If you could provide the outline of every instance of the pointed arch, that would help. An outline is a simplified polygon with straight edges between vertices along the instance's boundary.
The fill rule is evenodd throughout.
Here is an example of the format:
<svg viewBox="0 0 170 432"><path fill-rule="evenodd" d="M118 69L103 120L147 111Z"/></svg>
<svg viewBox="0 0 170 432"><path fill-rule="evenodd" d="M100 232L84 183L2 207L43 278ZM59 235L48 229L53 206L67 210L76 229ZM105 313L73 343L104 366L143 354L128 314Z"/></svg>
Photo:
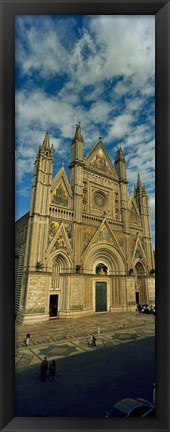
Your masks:
<svg viewBox="0 0 170 432"><path fill-rule="evenodd" d="M69 254L68 255L67 251L61 250L56 250L48 256L46 263L48 270L52 269L53 264L55 261L58 262L59 265L62 270L62 271L67 270L68 272L71 271L71 270L73 266L73 261Z"/></svg>
<svg viewBox="0 0 170 432"><path fill-rule="evenodd" d="M97 265L98 265L102 262L108 269L108 275L124 275L126 271L126 261L122 259L122 257L118 251L113 246L108 244L99 243L91 246L87 253L84 256L84 271L88 273L95 274Z"/></svg>
<svg viewBox="0 0 170 432"><path fill-rule="evenodd" d="M148 303L148 298L146 286L146 280L145 278L146 274L146 270L144 264L141 260L136 260L135 265L136 274L137 280L137 290L139 293L139 301L144 304Z"/></svg>
<svg viewBox="0 0 170 432"><path fill-rule="evenodd" d="M51 292L54 296L54 292L58 297L59 295L59 310L63 310L67 309L68 291L68 286L70 285L69 274L71 273L73 265L72 261L70 257L66 252L60 250L53 253L52 253L48 260L47 264L48 266L48 270L51 274L50 283L50 294Z"/></svg>
<svg viewBox="0 0 170 432"><path fill-rule="evenodd" d="M136 259L134 263L134 266L136 271L138 275L145 275L146 273L146 269L144 264L141 260L137 259Z"/></svg>

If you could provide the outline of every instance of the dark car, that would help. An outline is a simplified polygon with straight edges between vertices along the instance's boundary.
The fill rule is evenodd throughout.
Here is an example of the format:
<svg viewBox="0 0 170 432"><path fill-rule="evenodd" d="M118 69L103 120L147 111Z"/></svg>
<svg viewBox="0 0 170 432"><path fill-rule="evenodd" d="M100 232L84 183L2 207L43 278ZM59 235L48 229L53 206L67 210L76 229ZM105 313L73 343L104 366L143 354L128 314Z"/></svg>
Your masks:
<svg viewBox="0 0 170 432"><path fill-rule="evenodd" d="M121 400L114 404L112 408L106 412L105 416L106 418L113 417L154 417L155 415L155 405L154 403L144 399L140 398L132 399L134 398L126 398Z"/></svg>

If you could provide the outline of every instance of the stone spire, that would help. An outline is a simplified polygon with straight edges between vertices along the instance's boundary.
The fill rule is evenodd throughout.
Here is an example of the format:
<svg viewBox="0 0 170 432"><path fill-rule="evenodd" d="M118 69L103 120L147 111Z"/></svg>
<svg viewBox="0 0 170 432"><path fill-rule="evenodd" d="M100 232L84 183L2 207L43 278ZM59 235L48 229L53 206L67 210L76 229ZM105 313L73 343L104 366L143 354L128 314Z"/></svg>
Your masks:
<svg viewBox="0 0 170 432"><path fill-rule="evenodd" d="M142 183L139 173L138 174L137 185L137 189L140 190L142 189Z"/></svg>
<svg viewBox="0 0 170 432"><path fill-rule="evenodd" d="M122 149L123 148L119 147L117 148L117 152L115 160L115 167L118 177L122 180L126 180L126 163L125 159L123 155Z"/></svg>
<svg viewBox="0 0 170 432"><path fill-rule="evenodd" d="M83 136L81 132L81 129L80 122L77 124L76 125L75 134L72 140L71 146L72 150L71 159L71 163L76 160L79 161L83 161L83 153L84 149L83 147L84 141Z"/></svg>
<svg viewBox="0 0 170 432"><path fill-rule="evenodd" d="M140 194L145 195L143 194L147 195L146 189L145 187L142 183L139 173L138 172L137 185L135 189L134 187L134 192Z"/></svg>
<svg viewBox="0 0 170 432"><path fill-rule="evenodd" d="M123 152L121 146L117 148L117 152L115 162L121 161L125 162L125 157L124 159Z"/></svg>
<svg viewBox="0 0 170 432"><path fill-rule="evenodd" d="M49 134L48 131L47 131L44 138L42 146L42 150L49 150L50 148Z"/></svg>
<svg viewBox="0 0 170 432"><path fill-rule="evenodd" d="M50 147L50 142L49 135L48 131L47 131L43 140L42 145L40 145L37 153L37 158L39 158L41 153L42 151L42 153L46 152L51 156L53 157L54 156L54 152L53 143Z"/></svg>

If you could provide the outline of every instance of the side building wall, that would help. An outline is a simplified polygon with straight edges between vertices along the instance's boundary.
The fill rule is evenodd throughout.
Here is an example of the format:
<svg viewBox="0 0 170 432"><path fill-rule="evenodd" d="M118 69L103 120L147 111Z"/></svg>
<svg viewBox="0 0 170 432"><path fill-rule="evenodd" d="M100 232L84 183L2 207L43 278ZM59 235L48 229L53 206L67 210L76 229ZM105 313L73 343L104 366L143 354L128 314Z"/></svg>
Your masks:
<svg viewBox="0 0 170 432"><path fill-rule="evenodd" d="M22 280L23 272L24 261L26 245L27 233L28 225L29 213L26 214L26 215L21 218L16 222L15 231L15 312L16 316L19 310L21 291Z"/></svg>

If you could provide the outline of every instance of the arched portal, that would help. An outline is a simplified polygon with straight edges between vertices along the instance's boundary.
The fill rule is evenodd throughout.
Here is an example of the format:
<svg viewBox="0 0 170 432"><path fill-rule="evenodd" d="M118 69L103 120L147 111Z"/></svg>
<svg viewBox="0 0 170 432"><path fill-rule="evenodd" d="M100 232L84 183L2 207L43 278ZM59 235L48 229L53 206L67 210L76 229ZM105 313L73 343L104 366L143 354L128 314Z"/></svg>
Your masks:
<svg viewBox="0 0 170 432"><path fill-rule="evenodd" d="M118 250L109 244L98 243L97 245L93 245L84 256L84 270L93 274L97 273L96 272L96 267L102 263L103 267L107 267L107 273L110 275L121 275L125 274L125 260Z"/></svg>
<svg viewBox="0 0 170 432"><path fill-rule="evenodd" d="M99 243L92 246L84 256L84 272L91 276L93 305L93 310L96 312L105 312L111 310L114 308L120 308L126 304L125 283L125 273L126 263L122 253L122 255L114 246L104 243Z"/></svg>
<svg viewBox="0 0 170 432"><path fill-rule="evenodd" d="M57 253L53 254L48 262L48 266L51 270L51 280L49 294L49 315L51 318L58 317L59 311L68 309L68 288L70 283L69 278L70 271L72 264L70 258L64 251L57 251Z"/></svg>
<svg viewBox="0 0 170 432"><path fill-rule="evenodd" d="M146 282L145 274L146 276L146 274L144 266L141 262L138 261L135 265L137 279L136 290L136 301L137 303L146 304L147 302Z"/></svg>
<svg viewBox="0 0 170 432"><path fill-rule="evenodd" d="M101 280L95 282L95 308L96 312L103 312L107 311L107 295L108 285L107 281L103 281L102 278L103 280L102 276L106 276L108 273L108 267L103 263L98 263L95 270L96 275L98 275Z"/></svg>

